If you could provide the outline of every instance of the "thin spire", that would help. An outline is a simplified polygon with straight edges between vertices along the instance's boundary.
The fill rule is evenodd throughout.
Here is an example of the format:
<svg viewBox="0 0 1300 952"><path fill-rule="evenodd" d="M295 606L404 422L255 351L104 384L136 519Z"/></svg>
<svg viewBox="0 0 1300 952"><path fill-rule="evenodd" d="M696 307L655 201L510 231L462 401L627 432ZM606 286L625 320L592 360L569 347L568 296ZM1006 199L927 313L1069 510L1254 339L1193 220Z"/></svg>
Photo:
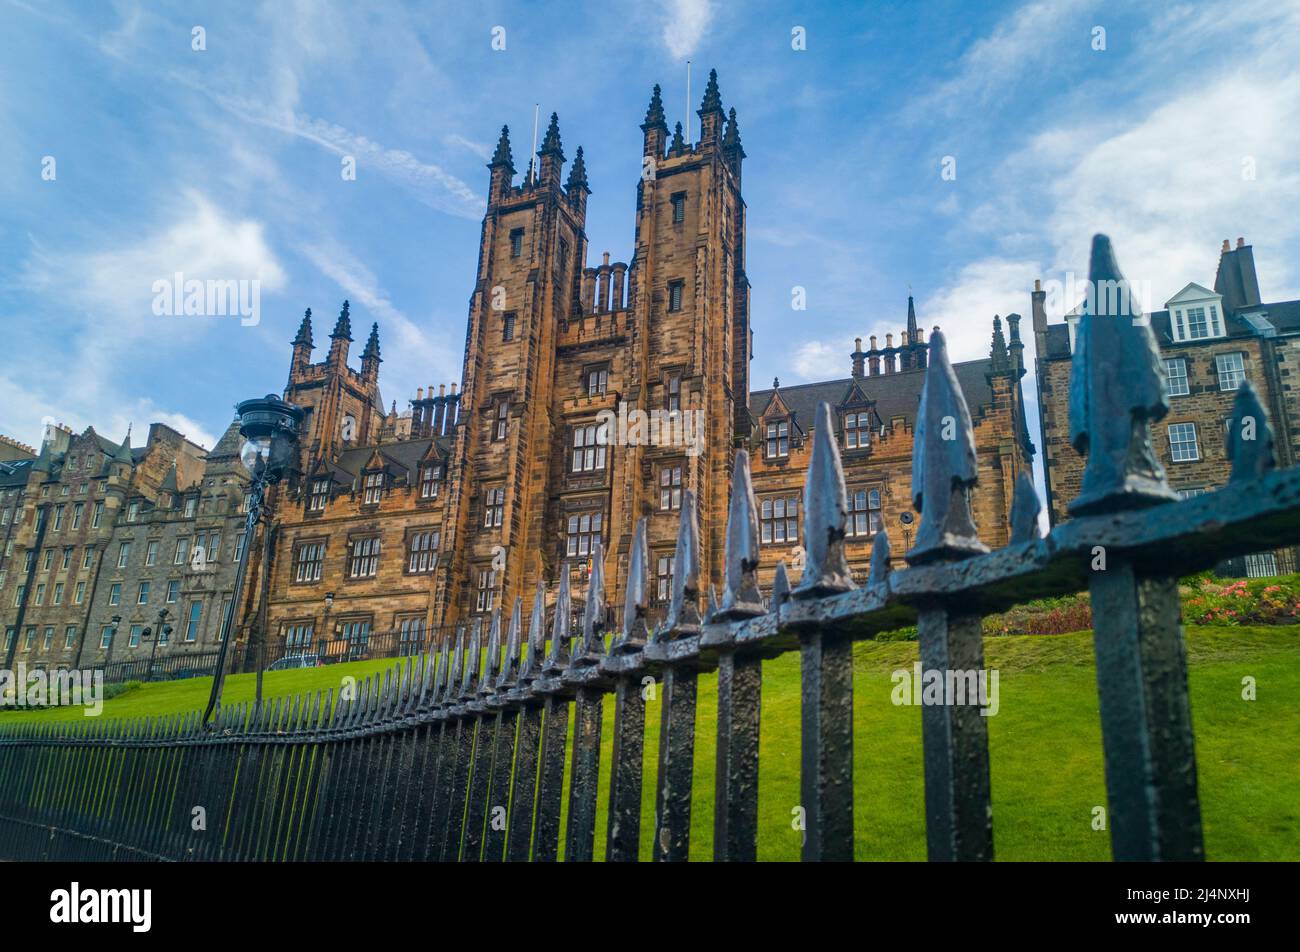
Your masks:
<svg viewBox="0 0 1300 952"><path fill-rule="evenodd" d="M654 84L652 95L644 122L641 127L643 131L647 132L654 128L659 128L666 132L667 128L665 113L661 96L661 88L659 84Z"/></svg>
<svg viewBox="0 0 1300 952"><path fill-rule="evenodd" d="M680 122L675 124L673 136L670 145L670 152L675 153L685 151L686 147L683 135L682 126Z"/></svg>
<svg viewBox="0 0 1300 952"><path fill-rule="evenodd" d="M737 152L740 158L745 158L746 154L741 143L735 108L729 110L727 124L722 144L724 149Z"/></svg>
<svg viewBox="0 0 1300 952"><path fill-rule="evenodd" d="M907 321L908 341L911 343L917 343L917 334L918 328L913 296L909 293L908 300Z"/></svg>
<svg viewBox="0 0 1300 952"><path fill-rule="evenodd" d="M711 69L699 113L702 116L711 112L723 113L722 104L718 85L716 69Z"/></svg>
<svg viewBox="0 0 1300 952"><path fill-rule="evenodd" d="M350 319L350 306L349 301L345 299L335 326L330 336L332 340L344 339L350 342L352 341Z"/></svg>
<svg viewBox="0 0 1300 952"><path fill-rule="evenodd" d="M818 405L813 436L813 444L805 485L803 500L804 508L805 564L800 583L794 593L798 598L838 593L854 588L845 550L845 528L848 508L846 490L830 405L824 401Z"/></svg>
<svg viewBox="0 0 1300 952"><path fill-rule="evenodd" d="M562 163L565 159L562 148L558 123L558 113L552 112L549 125L544 138L542 146L538 153L539 156L556 155Z"/></svg>
<svg viewBox="0 0 1300 952"><path fill-rule="evenodd" d="M307 308L295 338L292 342L294 346L305 346L309 349L314 346L311 316L311 309Z"/></svg>
<svg viewBox="0 0 1300 952"><path fill-rule="evenodd" d="M374 322L363 354L363 360L370 360L381 361L377 322Z"/></svg>
<svg viewBox="0 0 1300 952"><path fill-rule="evenodd" d="M991 360L990 370L994 373L1004 372L1010 369L1009 355L1002 330L1001 318L996 314L993 320L993 329L990 356Z"/></svg>
<svg viewBox="0 0 1300 952"><path fill-rule="evenodd" d="M585 167L583 147L579 146L576 151L575 158L566 185L566 191L571 193L580 188L589 194L590 190Z"/></svg>
<svg viewBox="0 0 1300 952"><path fill-rule="evenodd" d="M515 171L510 143L508 125L503 125L496 148L488 167L493 168L501 167L507 169L512 177Z"/></svg>

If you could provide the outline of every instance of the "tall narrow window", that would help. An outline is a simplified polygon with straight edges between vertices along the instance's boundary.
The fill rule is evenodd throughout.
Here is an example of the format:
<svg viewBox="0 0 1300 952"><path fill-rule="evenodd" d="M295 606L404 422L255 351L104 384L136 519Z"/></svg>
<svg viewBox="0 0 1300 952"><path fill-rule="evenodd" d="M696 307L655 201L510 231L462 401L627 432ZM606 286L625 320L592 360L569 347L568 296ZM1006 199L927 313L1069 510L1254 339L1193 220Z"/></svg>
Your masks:
<svg viewBox="0 0 1300 952"><path fill-rule="evenodd" d="M502 338L504 342L508 342L513 341L515 336L516 313L508 313L503 316L502 325Z"/></svg>
<svg viewBox="0 0 1300 952"><path fill-rule="evenodd" d="M71 530L76 530L80 527L85 507L85 503L76 503L73 508L73 512L71 526Z"/></svg>
<svg viewBox="0 0 1300 952"><path fill-rule="evenodd" d="M76 641L78 629L77 625L68 625L65 629L65 650L74 647Z"/></svg>
<svg viewBox="0 0 1300 952"><path fill-rule="evenodd" d="M489 529L502 526L505 494L504 488L489 488L485 494L485 511L484 526Z"/></svg>
<svg viewBox="0 0 1300 952"><path fill-rule="evenodd" d="M65 505L61 504L55 507L55 513L53 522L52 531L60 531L63 526Z"/></svg>
<svg viewBox="0 0 1300 952"><path fill-rule="evenodd" d="M99 528L100 526L104 511L104 502L97 502L94 509L91 526L93 528Z"/></svg>
<svg viewBox="0 0 1300 952"><path fill-rule="evenodd" d="M188 562L190 554L190 546L188 538L182 538L177 541L174 553L174 565L182 565Z"/></svg>
<svg viewBox="0 0 1300 952"><path fill-rule="evenodd" d="M673 374L668 377L667 388L666 409L671 412L681 410L681 374Z"/></svg>
<svg viewBox="0 0 1300 952"><path fill-rule="evenodd" d="M424 574L434 571L440 539L440 530L423 530L414 533L409 537L408 560L408 572L414 574Z"/></svg>
<svg viewBox="0 0 1300 952"><path fill-rule="evenodd" d="M1239 353L1216 354L1216 366L1220 391L1234 391L1239 389L1245 378L1243 354Z"/></svg>
<svg viewBox="0 0 1300 952"><path fill-rule="evenodd" d="M121 598L121 583L115 583L110 586L109 595L109 606L116 606L120 604Z"/></svg>
<svg viewBox="0 0 1300 952"><path fill-rule="evenodd" d="M760 532L761 542L765 544L794 544L798 542L797 518L798 514L798 497L793 495L762 499L760 505Z"/></svg>
<svg viewBox="0 0 1300 952"><path fill-rule="evenodd" d="M668 556L659 556L656 561L656 578L655 601L660 604L666 603L671 599L672 575L672 558Z"/></svg>
<svg viewBox="0 0 1300 952"><path fill-rule="evenodd" d="M139 501L134 501L129 504L126 522L136 522L138 518L140 507Z"/></svg>
<svg viewBox="0 0 1300 952"><path fill-rule="evenodd" d="M510 236L510 241L511 257L520 257L522 252L524 229L518 228L511 231Z"/></svg>
<svg viewBox="0 0 1300 952"><path fill-rule="evenodd" d="M399 650L402 657L418 655L422 647L424 630L424 619L418 616L409 616L399 620Z"/></svg>
<svg viewBox="0 0 1300 952"><path fill-rule="evenodd" d="M1195 461L1200 459L1195 423L1177 423L1168 426L1168 434L1172 459L1174 462Z"/></svg>
<svg viewBox="0 0 1300 952"><path fill-rule="evenodd" d="M350 565L350 577L355 578L363 578L374 577L377 573L378 560L380 551L380 539L376 537L357 538L353 543L352 554Z"/></svg>
<svg viewBox="0 0 1300 952"><path fill-rule="evenodd" d="M131 542L121 542L119 546L117 564L117 568L125 568L128 562L131 545Z"/></svg>
<svg viewBox="0 0 1300 952"><path fill-rule="evenodd" d="M193 518L196 513L198 501L197 497L190 497L185 500L184 509L184 518Z"/></svg>
<svg viewBox="0 0 1300 952"><path fill-rule="evenodd" d="M159 540L152 540L147 543L146 551L145 566L151 566L156 565L158 556Z"/></svg>
<svg viewBox="0 0 1300 952"><path fill-rule="evenodd" d="M668 289L668 312L678 312L682 310L682 306L684 282L680 280L670 282Z"/></svg>
<svg viewBox="0 0 1300 952"><path fill-rule="evenodd" d="M588 396L597 396L606 394L608 379L608 368L590 369L587 374L587 392Z"/></svg>
<svg viewBox="0 0 1300 952"><path fill-rule="evenodd" d="M766 443L765 456L769 459L783 458L788 456L789 448L789 421L779 421L766 424Z"/></svg>
<svg viewBox="0 0 1300 952"><path fill-rule="evenodd" d="M384 483L384 472L367 473L364 479L364 487L363 504L367 505L378 504L382 499Z"/></svg>
<svg viewBox="0 0 1300 952"><path fill-rule="evenodd" d="M1186 361L1182 358L1169 358L1164 360L1167 385L1167 390L1170 396L1188 395L1189 391Z"/></svg>
<svg viewBox="0 0 1300 952"><path fill-rule="evenodd" d="M586 472L604 469L606 460L607 424L590 424L574 427L572 462L571 472Z"/></svg>
<svg viewBox="0 0 1300 952"><path fill-rule="evenodd" d="M300 582L315 582L320 580L322 572L325 547L325 542L316 541L304 543L298 547L295 574L295 581Z"/></svg>
<svg viewBox="0 0 1300 952"><path fill-rule="evenodd" d="M439 491L441 468L440 464L426 464L421 468L420 499L433 499L437 497Z"/></svg>
<svg viewBox="0 0 1300 952"><path fill-rule="evenodd" d="M678 510L681 506L682 492L682 466L665 466L660 469L659 486L660 495L659 508L662 511Z"/></svg>
<svg viewBox="0 0 1300 952"><path fill-rule="evenodd" d="M476 612L491 612L495 604L495 595L496 571L491 569L479 569L478 574L476 592Z"/></svg>
<svg viewBox="0 0 1300 952"><path fill-rule="evenodd" d="M676 193L671 196L672 212L672 221L674 224L684 222L685 214L686 194L685 192Z"/></svg>
<svg viewBox="0 0 1300 952"><path fill-rule="evenodd" d="M137 605L147 605L149 600L150 584L148 581L141 581L138 586Z"/></svg>
<svg viewBox="0 0 1300 952"><path fill-rule="evenodd" d="M501 441L506 438L509 413L509 405L508 401L497 401L495 417L493 437L494 441Z"/></svg>
<svg viewBox="0 0 1300 952"><path fill-rule="evenodd" d="M190 609L186 627L185 642L194 642L197 637L202 608L201 602L197 601L193 601L190 605Z"/></svg>
<svg viewBox="0 0 1300 952"><path fill-rule="evenodd" d="M325 511L329 496L330 482L329 478L321 478L313 481L308 507L310 511L316 512Z"/></svg>
<svg viewBox="0 0 1300 952"><path fill-rule="evenodd" d="M870 537L882 528L881 511L881 497L878 489L854 491L848 495L849 510L846 526L846 535L850 537Z"/></svg>

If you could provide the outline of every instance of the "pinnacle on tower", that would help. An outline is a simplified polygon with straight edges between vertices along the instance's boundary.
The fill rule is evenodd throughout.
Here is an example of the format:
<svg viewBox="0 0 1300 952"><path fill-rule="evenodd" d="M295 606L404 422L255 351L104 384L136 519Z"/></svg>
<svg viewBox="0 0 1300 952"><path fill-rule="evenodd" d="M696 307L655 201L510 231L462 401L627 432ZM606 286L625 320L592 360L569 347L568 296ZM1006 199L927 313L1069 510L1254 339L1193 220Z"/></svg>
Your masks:
<svg viewBox="0 0 1300 952"><path fill-rule="evenodd" d="M372 329L362 356L364 361L373 359L377 361L381 360L380 351L377 322L372 324Z"/></svg>
<svg viewBox="0 0 1300 952"><path fill-rule="evenodd" d="M314 346L313 340L311 318L311 309L307 308L295 338L291 343L295 346L305 346L309 349Z"/></svg>
<svg viewBox="0 0 1300 952"><path fill-rule="evenodd" d="M1008 352L1002 329L1001 318L995 314L993 321L993 329L991 350L990 354L991 358L990 370L995 373L1009 371L1010 365Z"/></svg>
<svg viewBox="0 0 1300 952"><path fill-rule="evenodd" d="M488 166L490 168L506 168L512 176L515 172L509 138L508 125L503 125L496 149Z"/></svg>
<svg viewBox="0 0 1300 952"><path fill-rule="evenodd" d="M673 136L670 146L670 152L675 154L686 151L686 147L683 135L682 124L679 122L675 124Z"/></svg>
<svg viewBox="0 0 1300 952"><path fill-rule="evenodd" d="M667 127L661 95L661 87L655 83L645 119L641 127L643 131L647 132L654 128L659 128L666 132Z"/></svg>
<svg viewBox="0 0 1300 952"><path fill-rule="evenodd" d="M114 461L119 462L131 463L133 459L132 455L131 440L131 436L132 424L129 423L125 439L114 455Z"/></svg>
<svg viewBox="0 0 1300 952"><path fill-rule="evenodd" d="M700 109L698 114L702 117L707 113L722 113L723 111L717 79L716 69L711 69L708 82Z"/></svg>
<svg viewBox="0 0 1300 952"><path fill-rule="evenodd" d="M909 294L908 299L907 324L908 340L912 343L916 343L918 329L913 296Z"/></svg>
<svg viewBox="0 0 1300 952"><path fill-rule="evenodd" d="M554 111L551 116L549 125L541 148L538 152L538 156L553 155L557 156L562 163L565 159L563 154L558 123L558 115Z"/></svg>
<svg viewBox="0 0 1300 952"><path fill-rule="evenodd" d="M582 189L590 193L586 172L583 149L580 145L576 151L575 159L566 184L566 191L572 193L576 189Z"/></svg>
<svg viewBox="0 0 1300 952"><path fill-rule="evenodd" d="M350 342L352 342L350 322L350 308L349 301L345 299L334 329L330 336L332 340L345 339Z"/></svg>
<svg viewBox="0 0 1300 952"><path fill-rule="evenodd" d="M723 149L737 151L742 159L746 157L739 134L735 107L729 110L727 124L723 140Z"/></svg>

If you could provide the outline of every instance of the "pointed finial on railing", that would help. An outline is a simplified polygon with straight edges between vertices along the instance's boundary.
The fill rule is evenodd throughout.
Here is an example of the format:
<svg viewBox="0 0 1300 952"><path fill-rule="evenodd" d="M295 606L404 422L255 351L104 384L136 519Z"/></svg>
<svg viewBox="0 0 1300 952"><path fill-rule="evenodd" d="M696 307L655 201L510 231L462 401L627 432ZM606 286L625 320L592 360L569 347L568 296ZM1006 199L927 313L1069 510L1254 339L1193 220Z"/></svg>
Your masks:
<svg viewBox="0 0 1300 952"><path fill-rule="evenodd" d="M542 581L538 580L529 622L527 652L521 670L519 681L521 685L534 681L542 666L545 647L545 587Z"/></svg>
<svg viewBox="0 0 1300 952"><path fill-rule="evenodd" d="M847 507L846 490L830 405L822 401L818 407L811 455L804 490L804 522L805 560L800 583L792 594L797 598L813 597L847 591L855 588L847 561L844 542Z"/></svg>
<svg viewBox="0 0 1300 952"><path fill-rule="evenodd" d="M704 623L709 623L713 621L714 617L719 611L715 584L710 583L708 593L704 618Z"/></svg>
<svg viewBox="0 0 1300 952"><path fill-rule="evenodd" d="M520 667L522 596L517 596L511 614L507 635L506 653L496 685L499 690L512 686L518 676Z"/></svg>
<svg viewBox="0 0 1300 952"><path fill-rule="evenodd" d="M943 332L935 330L929 339L929 359L914 431L912 494L914 508L922 515L915 546L904 558L914 565L936 560L955 560L990 551L979 539L970 509L970 491L978 479L972 423L964 396L948 357Z"/></svg>
<svg viewBox="0 0 1300 952"><path fill-rule="evenodd" d="M431 696L434 703L442 703L445 687L449 679L448 665L451 639L444 635L439 651L435 681Z"/></svg>
<svg viewBox="0 0 1300 952"><path fill-rule="evenodd" d="M1079 496L1068 505L1071 514L1078 515L1146 506L1178 498L1166 482L1165 473L1151 445L1150 424L1164 417L1170 408L1160 354L1151 329L1118 266L1108 237L1099 234L1093 238L1088 293L1077 333L1071 369L1069 415L1071 444L1087 458Z"/></svg>
<svg viewBox="0 0 1300 952"><path fill-rule="evenodd" d="M569 645L571 618L571 605L569 573L568 566L562 564L560 568L560 578L558 592L554 610L550 650L543 673L554 673L568 665L569 653Z"/></svg>
<svg viewBox="0 0 1300 952"><path fill-rule="evenodd" d="M1227 457L1233 463L1229 483L1260 476L1276 467L1273 433L1266 410L1262 405L1252 384L1245 380L1239 389L1234 402L1226 444Z"/></svg>
<svg viewBox="0 0 1300 952"><path fill-rule="evenodd" d="M461 625L457 630L456 644L451 653L451 668L443 700L443 704L449 704L455 698L462 672L465 646L465 628Z"/></svg>
<svg viewBox="0 0 1300 952"><path fill-rule="evenodd" d="M597 663L605 653L604 634L606 623L606 609L604 585L604 559L602 543L597 538L592 548L592 564L582 622L580 649L574 654L573 665L588 665Z"/></svg>
<svg viewBox="0 0 1300 952"><path fill-rule="evenodd" d="M493 611L490 624L485 665L481 685L481 691L494 691L500 663L501 641L501 614L500 607L496 606Z"/></svg>
<svg viewBox="0 0 1300 952"><path fill-rule="evenodd" d="M622 631L610 649L610 654L625 654L640 650L644 645L648 636L646 617L648 610L648 584L649 562L646 533L646 518L641 516L636 523L629 560L625 594Z"/></svg>
<svg viewBox="0 0 1300 952"><path fill-rule="evenodd" d="M672 593L667 618L653 638L657 641L670 640L697 632L701 621L698 605L699 591L699 532L694 491L684 490L676 548L673 559Z"/></svg>
<svg viewBox="0 0 1300 952"><path fill-rule="evenodd" d="M481 619L476 618L473 622L471 635L464 662L463 678L460 687L460 698L465 699L472 698L476 692L479 668L481 658L480 653Z"/></svg>
<svg viewBox="0 0 1300 952"><path fill-rule="evenodd" d="M1039 539L1041 535L1039 524L1041 504L1031 476L1027 470L1022 470L1016 480L1011 511L1011 531L1010 544L1016 544Z"/></svg>
<svg viewBox="0 0 1300 952"><path fill-rule="evenodd" d="M732 492L728 516L725 550L725 585L720 612L712 611L713 620L731 620L762 615L764 610L757 580L757 570L759 562L759 530L758 507L754 496L748 451L741 449L736 452L733 469Z"/></svg>
<svg viewBox="0 0 1300 952"><path fill-rule="evenodd" d="M784 560L780 560L776 566L771 593L768 606L769 611L779 616L780 608L790 597L791 589Z"/></svg>
<svg viewBox="0 0 1300 952"><path fill-rule="evenodd" d="M876 532L872 546L868 582L869 586L877 585L886 581L892 571L890 563L891 553L890 545L887 533L881 530Z"/></svg>

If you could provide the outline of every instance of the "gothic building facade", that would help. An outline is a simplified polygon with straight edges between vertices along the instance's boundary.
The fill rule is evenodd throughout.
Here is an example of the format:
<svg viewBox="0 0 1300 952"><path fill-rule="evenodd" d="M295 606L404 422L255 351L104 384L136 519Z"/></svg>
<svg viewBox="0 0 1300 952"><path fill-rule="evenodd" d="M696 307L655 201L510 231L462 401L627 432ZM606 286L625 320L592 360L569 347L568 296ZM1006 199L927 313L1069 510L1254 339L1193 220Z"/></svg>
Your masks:
<svg viewBox="0 0 1300 952"><path fill-rule="evenodd" d="M796 583L802 560L802 487L820 402L829 403L849 490L849 559L864 580L873 538L887 532L896 563L910 547L914 528L910 489L912 438L929 349L910 298L898 341L857 340L840 379L754 390L742 172L745 154L734 108L725 113L715 73L711 75L699 111L699 141L669 129L657 86L642 124L643 149L630 260L588 264L586 156L578 147L569 166L556 115L520 179L504 127L491 162L475 280L470 296L461 384L419 390L401 415L380 396L380 329L373 323L357 369L350 366L353 314L345 301L317 363L310 310L291 343L285 399L305 410L297 471L268 495L270 541L241 539L243 485L234 428L209 455L160 438L143 451L111 445L89 431L71 445L47 447L16 482L25 499L40 502L90 470L85 498L106 509L82 547L96 553L74 640L87 640L81 657L101 662L109 650L102 630L118 614L123 620L112 658L138 650L130 633L162 605L177 606L168 651L214 646L239 546L252 545L246 597L235 611L238 638L260 629L283 652L337 640L363 645L388 632L391 647L427 644L429 634L532 598L540 582L553 602L556 583L567 572L579 598L599 542L610 603L621 601L634 527L645 518L654 580L651 600L666 602L679 519L687 491L697 498L703 584L722 587L725 527L735 452L748 449L760 511L765 585L782 558ZM1006 543L1012 488L1033 457L1020 387L1024 368L1018 314L992 320L989 358L955 364L974 422L980 479L972 504L985 543ZM42 628L64 624L16 593L13 572L0 589L0 622L16 631L20 655L41 661ZM16 552L38 551L36 505L27 503ZM180 559L198 540L205 564ZM45 655L47 663L65 663L62 648Z"/></svg>

